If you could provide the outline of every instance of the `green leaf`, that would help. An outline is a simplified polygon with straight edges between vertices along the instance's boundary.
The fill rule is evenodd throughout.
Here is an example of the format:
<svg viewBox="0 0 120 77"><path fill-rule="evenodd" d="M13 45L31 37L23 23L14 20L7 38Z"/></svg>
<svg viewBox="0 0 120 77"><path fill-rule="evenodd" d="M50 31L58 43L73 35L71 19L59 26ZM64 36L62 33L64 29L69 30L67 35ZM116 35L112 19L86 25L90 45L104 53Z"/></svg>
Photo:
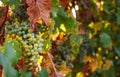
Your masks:
<svg viewBox="0 0 120 77"><path fill-rule="evenodd" d="M18 63L14 61L17 61L13 59L16 58L14 52L14 51L10 43L7 43L5 49L4 53L0 53L0 64L3 66L5 77L17 77L17 72L14 68L13 70L12 64L16 63Z"/></svg>
<svg viewBox="0 0 120 77"><path fill-rule="evenodd" d="M46 69L47 68L42 68L42 70L38 72L38 77L48 77L48 73Z"/></svg>
<svg viewBox="0 0 120 77"><path fill-rule="evenodd" d="M69 73L64 77L72 77L71 71L70 73Z"/></svg>
<svg viewBox="0 0 120 77"><path fill-rule="evenodd" d="M120 25L120 8L118 8L118 12L116 13L117 19L117 24Z"/></svg>
<svg viewBox="0 0 120 77"><path fill-rule="evenodd" d="M14 64L15 66L17 62L19 57L17 56L17 52L15 52L13 47L12 46L11 42L7 43L5 43L5 50L2 54L2 52L0 52L0 64L3 66L4 74L5 77L18 77L18 71L17 71L13 68Z"/></svg>
<svg viewBox="0 0 120 77"><path fill-rule="evenodd" d="M56 17L57 15L57 13L59 5L59 1L57 0L52 0L52 12L51 10L52 17Z"/></svg>
<svg viewBox="0 0 120 77"><path fill-rule="evenodd" d="M120 0L116 0L118 5L119 7L120 5Z"/></svg>
<svg viewBox="0 0 120 77"><path fill-rule="evenodd" d="M116 47L114 47L116 53L120 58L120 48Z"/></svg>
<svg viewBox="0 0 120 77"><path fill-rule="evenodd" d="M16 51L16 56L19 58L22 54L20 52L19 42L16 40L12 40L11 42L12 48L13 46L15 53Z"/></svg>
<svg viewBox="0 0 120 77"><path fill-rule="evenodd" d="M100 75L99 75L95 72L94 72L87 77L100 77Z"/></svg>
<svg viewBox="0 0 120 77"><path fill-rule="evenodd" d="M3 3L12 5L15 4L13 5L18 5L20 2L20 0L2 0Z"/></svg>
<svg viewBox="0 0 120 77"><path fill-rule="evenodd" d="M20 53L19 43L17 41L13 40L8 44L6 44L5 48L6 46L4 54L12 64L13 66L16 65L17 62L19 57L21 56Z"/></svg>
<svg viewBox="0 0 120 77"><path fill-rule="evenodd" d="M61 7L59 7L57 15L58 16L54 18L55 22L55 28L58 28L61 32L62 30L61 28L60 30L60 25L63 24L64 24L66 31L66 33L71 32L75 24L75 20L74 19L67 16L67 15ZM64 31L63 30L63 32L64 32Z"/></svg>
<svg viewBox="0 0 120 77"><path fill-rule="evenodd" d="M116 77L115 72L115 68L112 66L109 70L105 71L104 71L102 75L104 75L101 77Z"/></svg>
<svg viewBox="0 0 120 77"><path fill-rule="evenodd" d="M21 70L23 71L20 71L22 77L32 77L32 76L31 72L25 70Z"/></svg>
<svg viewBox="0 0 120 77"><path fill-rule="evenodd" d="M111 39L109 35L105 33L101 33L100 36L100 41L103 45L103 47L107 47L111 46Z"/></svg>

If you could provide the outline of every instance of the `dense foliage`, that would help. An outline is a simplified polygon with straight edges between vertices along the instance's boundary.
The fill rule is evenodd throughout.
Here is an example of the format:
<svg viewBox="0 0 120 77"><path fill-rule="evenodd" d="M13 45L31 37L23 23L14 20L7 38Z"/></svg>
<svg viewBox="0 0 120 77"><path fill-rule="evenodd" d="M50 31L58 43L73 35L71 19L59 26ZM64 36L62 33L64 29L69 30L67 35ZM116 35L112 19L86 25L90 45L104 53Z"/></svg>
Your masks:
<svg viewBox="0 0 120 77"><path fill-rule="evenodd" d="M2 4L0 6L0 77L120 77L120 38L120 0L1 0Z"/></svg>

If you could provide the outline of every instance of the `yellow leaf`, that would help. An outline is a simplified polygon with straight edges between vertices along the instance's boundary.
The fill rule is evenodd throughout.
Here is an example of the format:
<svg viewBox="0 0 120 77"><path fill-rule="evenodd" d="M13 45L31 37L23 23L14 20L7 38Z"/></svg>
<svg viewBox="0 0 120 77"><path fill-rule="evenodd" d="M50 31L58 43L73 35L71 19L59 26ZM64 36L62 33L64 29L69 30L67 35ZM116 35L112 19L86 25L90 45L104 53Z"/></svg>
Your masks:
<svg viewBox="0 0 120 77"><path fill-rule="evenodd" d="M64 24L61 24L60 27L60 29L64 31L65 33L66 31L66 29Z"/></svg>
<svg viewBox="0 0 120 77"><path fill-rule="evenodd" d="M73 3L69 2L69 6L72 6L72 4Z"/></svg>
<svg viewBox="0 0 120 77"><path fill-rule="evenodd" d="M97 67L98 65L98 69L101 69L103 64L103 61L101 60L99 60L98 63Z"/></svg>
<svg viewBox="0 0 120 77"><path fill-rule="evenodd" d="M97 60L94 60L91 64L90 62L90 67L92 72L93 72L98 68L98 64Z"/></svg>
<svg viewBox="0 0 120 77"><path fill-rule="evenodd" d="M100 54L96 53L96 59L98 63L97 66L98 69L101 69L103 65L103 59L102 61L103 58Z"/></svg>
<svg viewBox="0 0 120 77"><path fill-rule="evenodd" d="M61 70L63 74L67 74L72 70L68 68L67 69L66 62L64 61L61 63L63 64L56 67L60 70Z"/></svg>
<svg viewBox="0 0 120 77"><path fill-rule="evenodd" d="M93 29L97 30L98 31L102 30L101 29L101 27L99 23L95 23L93 27Z"/></svg>
<svg viewBox="0 0 120 77"><path fill-rule="evenodd" d="M112 64L112 61L110 60L106 60L104 65L103 66L104 70L109 70Z"/></svg>
<svg viewBox="0 0 120 77"><path fill-rule="evenodd" d="M37 61L37 62L42 63L43 57L44 56L40 56Z"/></svg>
<svg viewBox="0 0 120 77"><path fill-rule="evenodd" d="M90 62L90 63L94 60L93 57L89 56L86 56L83 61L85 63Z"/></svg>
<svg viewBox="0 0 120 77"><path fill-rule="evenodd" d="M88 26L91 28L93 28L94 23L92 21Z"/></svg>
<svg viewBox="0 0 120 77"><path fill-rule="evenodd" d="M104 10L103 5L100 5L100 10L103 11Z"/></svg>
<svg viewBox="0 0 120 77"><path fill-rule="evenodd" d="M98 51L101 52L102 51L102 47L98 47Z"/></svg>
<svg viewBox="0 0 120 77"><path fill-rule="evenodd" d="M91 40L93 36L92 33L89 33L89 37Z"/></svg>
<svg viewBox="0 0 120 77"><path fill-rule="evenodd" d="M6 34L6 38L9 38L10 36L10 34Z"/></svg>
<svg viewBox="0 0 120 77"><path fill-rule="evenodd" d="M94 3L98 2L98 0L93 0Z"/></svg>
<svg viewBox="0 0 120 77"><path fill-rule="evenodd" d="M43 22L41 18L38 18L36 22L40 24L42 24L42 22Z"/></svg>
<svg viewBox="0 0 120 77"><path fill-rule="evenodd" d="M96 31L100 31L101 29L101 28L100 24L96 22L96 23L91 22L88 26L92 29L94 29Z"/></svg>
<svg viewBox="0 0 120 77"><path fill-rule="evenodd" d="M78 72L76 75L76 77L84 77L84 74L82 72Z"/></svg>
<svg viewBox="0 0 120 77"><path fill-rule="evenodd" d="M55 41L58 36L60 33L59 34L59 30L60 29L56 28L56 34L55 32L52 36L52 40Z"/></svg>
<svg viewBox="0 0 120 77"><path fill-rule="evenodd" d="M105 27L103 28L107 28L110 24L109 22L105 22Z"/></svg>
<svg viewBox="0 0 120 77"><path fill-rule="evenodd" d="M117 61L119 57L117 56L115 56L115 58Z"/></svg>

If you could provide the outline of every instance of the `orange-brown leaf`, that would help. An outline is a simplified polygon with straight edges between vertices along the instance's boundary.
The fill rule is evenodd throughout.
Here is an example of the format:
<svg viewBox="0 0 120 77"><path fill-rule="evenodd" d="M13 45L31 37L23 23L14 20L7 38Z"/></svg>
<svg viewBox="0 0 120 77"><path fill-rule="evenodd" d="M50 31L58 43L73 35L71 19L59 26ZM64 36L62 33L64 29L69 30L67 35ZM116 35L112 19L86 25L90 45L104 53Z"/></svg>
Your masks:
<svg viewBox="0 0 120 77"><path fill-rule="evenodd" d="M31 27L34 31L35 28L35 24L38 18L40 18L44 21L46 25L48 25L50 17L51 4L51 0L25 0L25 1L28 6L27 10L27 14L28 14L30 19Z"/></svg>
<svg viewBox="0 0 120 77"><path fill-rule="evenodd" d="M8 11L8 6L6 4L4 7L0 7L0 14L1 12L0 19L0 44L3 44L5 38L4 37L5 29L5 25L4 24L6 20Z"/></svg>
<svg viewBox="0 0 120 77"><path fill-rule="evenodd" d="M71 0L60 0L60 3L62 7L64 10L68 8L67 7L69 3Z"/></svg>

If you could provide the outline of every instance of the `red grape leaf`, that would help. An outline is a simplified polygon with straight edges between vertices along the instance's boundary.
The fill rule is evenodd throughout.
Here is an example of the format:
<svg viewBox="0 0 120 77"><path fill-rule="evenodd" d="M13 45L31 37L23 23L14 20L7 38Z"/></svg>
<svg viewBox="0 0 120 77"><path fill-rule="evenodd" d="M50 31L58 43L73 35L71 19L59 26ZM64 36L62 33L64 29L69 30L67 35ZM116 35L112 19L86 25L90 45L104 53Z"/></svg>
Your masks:
<svg viewBox="0 0 120 77"><path fill-rule="evenodd" d="M27 10L27 14L29 15L31 27L34 31L35 29L35 24L37 20L37 19L41 18L45 23L47 25L48 25L50 17L50 12L52 5L51 0L25 0L25 1L28 6Z"/></svg>
<svg viewBox="0 0 120 77"><path fill-rule="evenodd" d="M8 11L8 6L6 5L3 6L5 7L0 7L0 44L3 44L4 42L5 37L4 39L5 28L5 25L4 24L6 20Z"/></svg>

